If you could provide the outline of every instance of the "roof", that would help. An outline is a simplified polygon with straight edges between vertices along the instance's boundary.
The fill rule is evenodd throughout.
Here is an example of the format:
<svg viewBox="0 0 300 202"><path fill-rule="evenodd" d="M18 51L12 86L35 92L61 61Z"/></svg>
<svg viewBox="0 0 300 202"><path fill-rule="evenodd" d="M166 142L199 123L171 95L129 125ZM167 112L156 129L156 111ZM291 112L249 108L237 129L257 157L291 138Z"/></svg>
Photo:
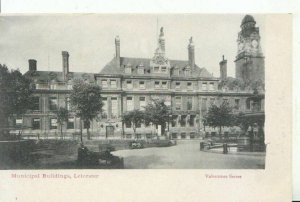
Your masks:
<svg viewBox="0 0 300 202"><path fill-rule="evenodd" d="M248 15L246 15L243 19L241 25L242 25L249 22L254 22L255 24L255 21L253 17L254 16Z"/></svg>
<svg viewBox="0 0 300 202"><path fill-rule="evenodd" d="M51 81L60 82L64 82L63 79L63 72L55 71L29 71L25 73L25 75L30 77L36 81L34 82L47 82ZM70 79L78 79L89 80L90 82L94 82L94 73L75 72L70 72L67 74L67 78Z"/></svg>
<svg viewBox="0 0 300 202"><path fill-rule="evenodd" d="M115 75L124 74L125 72L125 68L123 67L129 66L133 67L132 68L132 75L137 75L137 70L139 66L143 66L145 72L144 76L150 76L154 75L150 73L150 63L151 59L147 58L136 58L124 57L120 57L120 63L121 69L119 66L118 68L118 63L116 58L114 58L107 64L104 67L100 72L100 74L104 74ZM212 74L208 72L205 68L201 68L198 66L196 64L192 73L191 76L192 77L213 78ZM188 61L182 60L169 60L170 64L172 70L176 68L179 68L180 74L181 76L181 72L183 76L183 73L184 69L189 66ZM158 77L160 75L154 74Z"/></svg>

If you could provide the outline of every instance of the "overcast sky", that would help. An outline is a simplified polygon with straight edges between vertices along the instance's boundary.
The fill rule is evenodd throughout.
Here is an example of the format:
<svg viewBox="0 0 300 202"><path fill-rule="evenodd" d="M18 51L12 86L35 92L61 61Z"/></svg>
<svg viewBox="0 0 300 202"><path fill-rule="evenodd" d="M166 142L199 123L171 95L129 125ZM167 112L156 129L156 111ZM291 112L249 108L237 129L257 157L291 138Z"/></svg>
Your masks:
<svg viewBox="0 0 300 202"><path fill-rule="evenodd" d="M28 59L37 59L37 70L62 71L62 60L61 51L68 51L70 55L70 71L76 71L98 73L106 63L107 63L115 56L115 49L114 40L115 36L119 35L121 42L121 56L128 57L134 57L151 58L157 45L157 27L164 27L166 43L166 54L169 59L176 59L187 60L187 51L188 39L193 36L195 47L195 58L197 66L204 67L215 76L219 76L219 63L223 54L228 61L228 75L234 76L235 72L234 60L237 52L237 35L240 30L240 25L244 15L194 15L185 15L181 14L175 15L104 15L87 14L74 15L70 14L66 15L6 16L0 16L0 63L5 64L11 69L19 69L24 74L28 69ZM262 47L264 51L264 27L265 15L253 15L259 28L262 39Z"/></svg>

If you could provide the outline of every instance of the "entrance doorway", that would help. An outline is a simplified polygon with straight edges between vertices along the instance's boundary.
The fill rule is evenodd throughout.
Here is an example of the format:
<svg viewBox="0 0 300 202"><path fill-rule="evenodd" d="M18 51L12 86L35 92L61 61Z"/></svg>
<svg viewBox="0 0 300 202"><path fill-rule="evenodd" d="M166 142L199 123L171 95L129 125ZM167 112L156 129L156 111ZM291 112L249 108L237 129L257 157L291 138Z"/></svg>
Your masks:
<svg viewBox="0 0 300 202"><path fill-rule="evenodd" d="M106 138L111 137L115 136L114 135L114 127L112 126L106 126Z"/></svg>

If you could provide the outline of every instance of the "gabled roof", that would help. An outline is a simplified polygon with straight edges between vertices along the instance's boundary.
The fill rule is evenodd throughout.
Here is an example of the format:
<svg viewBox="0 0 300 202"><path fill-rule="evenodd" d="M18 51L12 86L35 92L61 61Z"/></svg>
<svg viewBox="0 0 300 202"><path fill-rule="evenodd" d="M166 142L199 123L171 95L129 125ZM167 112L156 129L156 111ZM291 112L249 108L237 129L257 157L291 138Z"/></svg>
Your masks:
<svg viewBox="0 0 300 202"><path fill-rule="evenodd" d="M127 66L131 66L132 70L132 75L137 75L137 70L140 65L144 65L145 72L144 76L149 76L153 75L150 71L150 63L151 59L147 58L137 58L121 57L120 60L120 66L122 67L118 67L118 63L116 58L114 58L107 64L106 64L100 72L100 74L118 75L126 73L125 72L125 67ZM193 72L191 73L191 77L212 78L213 78L212 74L211 74L204 68L200 68L199 66L195 65ZM181 73L182 71L182 76L185 68L189 66L188 61L182 60L169 60L171 68L171 69L178 68Z"/></svg>

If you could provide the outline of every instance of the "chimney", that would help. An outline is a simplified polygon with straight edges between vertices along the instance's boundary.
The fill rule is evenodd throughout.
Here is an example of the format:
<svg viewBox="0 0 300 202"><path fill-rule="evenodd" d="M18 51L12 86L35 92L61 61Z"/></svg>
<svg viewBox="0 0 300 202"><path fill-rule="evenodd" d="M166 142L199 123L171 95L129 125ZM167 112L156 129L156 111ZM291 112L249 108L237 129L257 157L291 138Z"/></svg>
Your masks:
<svg viewBox="0 0 300 202"><path fill-rule="evenodd" d="M191 37L189 40L188 50L188 54L189 66L193 69L195 65L195 47L193 42L193 38Z"/></svg>
<svg viewBox="0 0 300 202"><path fill-rule="evenodd" d="M29 71L37 71L37 61L33 59L30 59L28 60L29 64Z"/></svg>
<svg viewBox="0 0 300 202"><path fill-rule="evenodd" d="M219 63L220 67L220 78L221 80L225 80L227 77L227 60L224 59L224 54L222 57L222 61Z"/></svg>
<svg viewBox="0 0 300 202"><path fill-rule="evenodd" d="M63 72L63 81L67 81L67 75L69 72L69 53L66 51L62 51L62 56Z"/></svg>
<svg viewBox="0 0 300 202"><path fill-rule="evenodd" d="M116 54L115 58L116 56L117 66L120 67L120 40L119 36L116 36L115 41Z"/></svg>

